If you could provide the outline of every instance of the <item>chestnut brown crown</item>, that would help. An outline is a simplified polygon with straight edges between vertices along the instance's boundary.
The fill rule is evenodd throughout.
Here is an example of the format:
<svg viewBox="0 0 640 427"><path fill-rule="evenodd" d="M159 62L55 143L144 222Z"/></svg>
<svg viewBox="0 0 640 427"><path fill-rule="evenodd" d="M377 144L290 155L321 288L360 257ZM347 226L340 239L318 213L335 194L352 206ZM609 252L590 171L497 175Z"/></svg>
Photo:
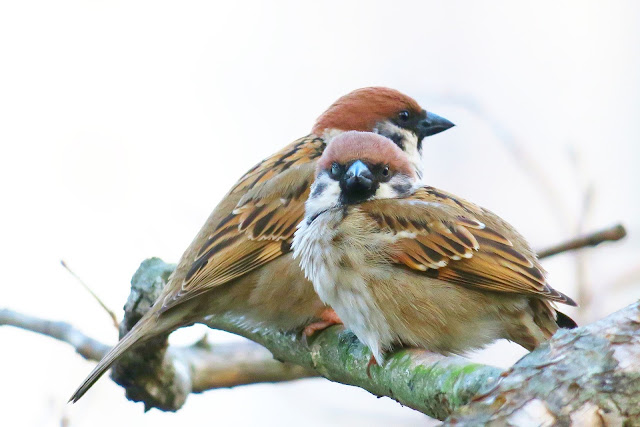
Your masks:
<svg viewBox="0 0 640 427"><path fill-rule="evenodd" d="M317 173L329 168L334 162L343 165L349 164L356 160L360 160L369 164L379 164L388 165L390 169L397 173L401 173L412 178L417 178L415 170L404 152L392 141L388 138L381 135L369 132L349 131L338 135L327 148L319 160L317 166Z"/></svg>
<svg viewBox="0 0 640 427"><path fill-rule="evenodd" d="M355 90L337 100L318 118L312 130L313 134L320 135L327 129L370 131L381 121L396 118L401 112L405 111L415 116L421 116L425 112L414 99L396 90L383 87L368 87Z"/></svg>

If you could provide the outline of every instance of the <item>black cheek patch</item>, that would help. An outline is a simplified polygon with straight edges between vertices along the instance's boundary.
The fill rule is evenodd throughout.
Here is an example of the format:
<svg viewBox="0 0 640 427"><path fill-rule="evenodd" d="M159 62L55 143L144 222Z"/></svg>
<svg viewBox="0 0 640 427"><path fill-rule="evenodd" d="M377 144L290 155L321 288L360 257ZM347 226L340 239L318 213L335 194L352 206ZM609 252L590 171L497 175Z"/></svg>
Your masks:
<svg viewBox="0 0 640 427"><path fill-rule="evenodd" d="M410 191L412 187L411 183L405 183L401 184L396 184L392 185L392 188L396 193L401 194L406 194Z"/></svg>
<svg viewBox="0 0 640 427"><path fill-rule="evenodd" d="M402 135L398 133L393 133L392 135L386 136L390 139L402 150L404 151L405 149L404 140L403 135Z"/></svg>
<svg viewBox="0 0 640 427"><path fill-rule="evenodd" d="M311 197L315 197L323 193L327 186L327 184L322 182L321 182L317 184L316 184L311 195Z"/></svg>

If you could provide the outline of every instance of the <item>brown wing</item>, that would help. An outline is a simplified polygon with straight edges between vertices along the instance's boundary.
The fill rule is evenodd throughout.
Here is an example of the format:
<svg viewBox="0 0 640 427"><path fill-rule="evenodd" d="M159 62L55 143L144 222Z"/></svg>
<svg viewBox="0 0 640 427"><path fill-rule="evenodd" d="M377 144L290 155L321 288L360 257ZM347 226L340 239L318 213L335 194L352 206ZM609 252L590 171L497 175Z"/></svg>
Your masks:
<svg viewBox="0 0 640 427"><path fill-rule="evenodd" d="M199 249L197 256L187 273L181 287L165 297L163 309L167 309L179 303L239 277L290 251L290 245L297 225L304 217L304 207L314 175L316 159L323 153L324 141L311 135L296 141L284 149L257 165L244 175L230 193L245 193L233 211L221 220Z"/></svg>
<svg viewBox="0 0 640 427"><path fill-rule="evenodd" d="M273 178L290 168L314 161L321 156L324 149L324 140L312 134L297 140L273 155L259 163L249 170L238 182L231 191L232 193L255 190L257 186L268 182Z"/></svg>
<svg viewBox="0 0 640 427"><path fill-rule="evenodd" d="M396 240L393 261L422 272L430 277L466 286L499 292L528 294L571 305L576 305L570 298L553 289L547 284L544 271L538 262L534 253L523 238L508 224L494 214L477 206L431 187L424 187L408 198L399 200L378 200L361 205L363 212L369 215L382 228L394 234L401 234L402 238Z"/></svg>

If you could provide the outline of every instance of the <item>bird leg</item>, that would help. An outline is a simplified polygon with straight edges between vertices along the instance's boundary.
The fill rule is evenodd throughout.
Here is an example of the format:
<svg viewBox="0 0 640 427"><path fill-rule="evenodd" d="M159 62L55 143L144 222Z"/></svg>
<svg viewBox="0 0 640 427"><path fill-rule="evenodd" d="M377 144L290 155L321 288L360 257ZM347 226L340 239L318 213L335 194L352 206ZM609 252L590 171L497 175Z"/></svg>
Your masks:
<svg viewBox="0 0 640 427"><path fill-rule="evenodd" d="M370 358L366 368L367 375L371 380L371 374L370 370L372 366L379 366L379 365L373 354L372 354Z"/></svg>
<svg viewBox="0 0 640 427"><path fill-rule="evenodd" d="M313 335L317 332L325 329L331 326L338 324L344 324L333 309L327 307L320 313L318 317L323 320L314 322L305 327L303 331L303 337L305 340Z"/></svg>

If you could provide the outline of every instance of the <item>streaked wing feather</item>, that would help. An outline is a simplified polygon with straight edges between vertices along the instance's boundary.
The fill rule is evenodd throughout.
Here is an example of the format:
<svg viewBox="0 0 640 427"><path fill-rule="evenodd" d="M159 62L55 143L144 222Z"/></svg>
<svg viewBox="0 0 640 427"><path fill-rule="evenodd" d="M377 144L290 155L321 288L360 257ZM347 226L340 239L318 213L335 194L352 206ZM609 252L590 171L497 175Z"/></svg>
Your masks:
<svg viewBox="0 0 640 427"><path fill-rule="evenodd" d="M313 161L321 155L324 149L324 140L312 134L295 141L270 157L257 164L245 174L231 190L232 193L248 191L247 196L261 184L268 183L270 179L276 176L290 168ZM244 196L238 204L243 205Z"/></svg>
<svg viewBox="0 0 640 427"><path fill-rule="evenodd" d="M322 140L312 135L295 142L258 165L245 174L231 192L246 191L233 211L228 214L208 237L198 252L198 256L187 273L181 288L165 297L163 309L165 310L179 303L242 276L290 251L290 244L297 225L304 218L304 203L307 199L315 168L315 159L320 156L324 147Z"/></svg>
<svg viewBox="0 0 640 427"><path fill-rule="evenodd" d="M431 187L423 187L409 198L390 200L376 200L362 205L362 211L386 231L404 236L396 240L393 261L438 279L465 286L498 292L528 294L571 305L576 305L570 298L553 289L547 284L544 271L526 242L505 222L490 212L470 203Z"/></svg>

